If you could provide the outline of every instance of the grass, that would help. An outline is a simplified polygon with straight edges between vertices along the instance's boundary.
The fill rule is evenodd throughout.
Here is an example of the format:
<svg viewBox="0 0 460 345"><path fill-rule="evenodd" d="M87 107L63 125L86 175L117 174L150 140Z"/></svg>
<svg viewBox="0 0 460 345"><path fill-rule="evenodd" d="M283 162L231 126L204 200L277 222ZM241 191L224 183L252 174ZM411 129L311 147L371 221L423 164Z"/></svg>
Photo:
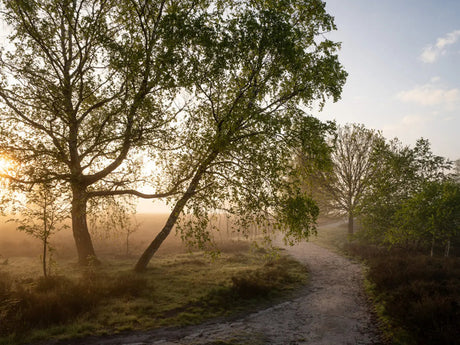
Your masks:
<svg viewBox="0 0 460 345"><path fill-rule="evenodd" d="M10 258L10 264L0 267L0 344L16 344L47 339L67 339L92 335L112 334L132 330L152 329L160 327L196 324L215 317L225 317L255 309L286 294L305 282L307 273L303 266L286 256L271 259L264 251L252 249L248 243L232 243L218 258L212 259L199 252L188 254L164 254L156 258L146 273L138 274L131 272L133 261L112 258L100 267L91 267L84 270L68 262L59 264L58 274L48 279L38 277L39 265L31 258Z"/></svg>
<svg viewBox="0 0 460 345"><path fill-rule="evenodd" d="M347 224L342 222L344 221L339 218L326 218L324 219L320 219L319 224L320 227L316 236L311 237L310 241L333 251L338 251L343 252L345 246L348 241L348 231Z"/></svg>

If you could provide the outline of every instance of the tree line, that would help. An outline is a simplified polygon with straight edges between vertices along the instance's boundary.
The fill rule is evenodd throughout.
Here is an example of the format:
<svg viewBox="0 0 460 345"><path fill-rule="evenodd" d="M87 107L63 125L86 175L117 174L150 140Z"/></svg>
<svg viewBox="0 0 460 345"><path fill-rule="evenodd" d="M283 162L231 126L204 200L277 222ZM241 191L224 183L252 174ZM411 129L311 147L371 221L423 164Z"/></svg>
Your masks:
<svg viewBox="0 0 460 345"><path fill-rule="evenodd" d="M357 218L362 228L359 234L374 243L415 249L428 250L432 257L436 248L442 248L442 254L448 257L453 243L460 246L460 160L453 162L432 152L429 141L422 138L418 140L413 147L402 144L398 139L388 140L379 132L357 124L351 124L340 127L329 141L331 146L330 161L325 169L317 169L308 164L309 153L305 152L300 155L300 167L304 176L305 191L318 200L324 214L347 215L350 236L354 234L353 219Z"/></svg>

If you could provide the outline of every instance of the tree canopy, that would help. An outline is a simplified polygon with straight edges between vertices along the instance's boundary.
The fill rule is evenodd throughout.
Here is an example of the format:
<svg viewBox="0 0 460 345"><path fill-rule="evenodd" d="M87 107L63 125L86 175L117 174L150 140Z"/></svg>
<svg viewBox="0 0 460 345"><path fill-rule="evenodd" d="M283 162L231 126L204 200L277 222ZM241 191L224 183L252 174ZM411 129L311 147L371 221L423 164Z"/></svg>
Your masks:
<svg viewBox="0 0 460 345"><path fill-rule="evenodd" d="M366 191L369 187L374 173L378 167L371 162L374 149L383 139L379 132L366 128L362 125L356 124L349 125L339 126L334 137L330 139L330 163L323 168L311 166L309 160L310 154L301 153L302 157L307 158L302 160L304 179L311 193L321 201L322 210L325 214L329 213L337 215L348 215L348 232L353 235L353 219L357 214Z"/></svg>
<svg viewBox="0 0 460 345"><path fill-rule="evenodd" d="M333 18L325 12L324 3L320 1L301 2L297 1L270 2L244 1L234 7L231 12L221 11L213 15L220 24L215 23L196 37L197 44L191 51L193 85L186 89L191 101L184 109L179 132L183 146L174 152L168 152L165 167L169 177L172 172L188 177L183 186L182 193L169 197L174 209L164 228L152 242L138 262L136 268L142 271L171 230L181 213L190 213L189 221L181 230L184 236L199 244L209 239L207 228L209 213L220 209L237 215L242 226L247 222L273 221L277 227L286 229L293 238L309 236L317 215L317 207L309 198L302 196L292 177L294 173L294 149L321 141L329 126L320 127L320 121L307 115L298 105L310 106L317 102L323 104L327 97L338 99L346 77L336 55L339 44L319 37L322 33L334 29ZM317 153L322 152L318 145Z"/></svg>
<svg viewBox="0 0 460 345"><path fill-rule="evenodd" d="M177 87L183 84L182 72L185 33L193 27L198 28L200 15L206 14L206 3L197 1L141 1L83 0L5 1L3 17L12 31L0 61L0 97L2 104L0 152L17 162L16 172L6 176L14 187L26 187L38 183L64 183L72 199L72 225L80 262L85 263L88 257L95 255L86 221L87 199L101 196L131 194L146 197L162 196L174 192L174 186L161 185L166 189L152 195L144 195L135 190L139 167L135 154L147 148L167 149L173 134L167 124L177 116L177 109L171 106Z"/></svg>
<svg viewBox="0 0 460 345"><path fill-rule="evenodd" d="M254 1L78 0L4 1L3 17L11 27L10 44L2 54L0 64L0 97L2 104L0 151L18 163L15 173L2 175L9 179L12 187L23 188L39 183L64 185L71 200L72 227L81 264L95 256L86 220L88 201L95 198L128 195L150 198L168 198L173 210L164 228L139 260L137 267L141 271L182 214L191 213L190 224L182 228L184 236L201 244L209 238L205 229L210 211L222 210L238 215L242 225L248 222L273 221L295 238L309 236L317 213L316 205L298 192L293 165L293 149L303 145L317 148L318 160L324 150L318 145L330 126L306 114L305 108L321 105L329 98L338 100L347 75L336 56L340 46L323 35L335 29L333 17L325 12L325 3L319 0ZM156 165L147 180L141 178L139 157L146 156ZM145 194L135 188L147 182L157 190L152 194Z"/></svg>
<svg viewBox="0 0 460 345"><path fill-rule="evenodd" d="M361 209L362 221L365 228L365 233L368 238L379 243L417 247L431 247L431 253L436 242L446 244L458 234L459 219L458 200L458 185L448 174L451 164L448 160L432 153L429 142L425 139L419 139L414 147L404 146L397 140L381 143L373 155L373 163L379 167L373 177L370 187L365 194L364 201Z"/></svg>

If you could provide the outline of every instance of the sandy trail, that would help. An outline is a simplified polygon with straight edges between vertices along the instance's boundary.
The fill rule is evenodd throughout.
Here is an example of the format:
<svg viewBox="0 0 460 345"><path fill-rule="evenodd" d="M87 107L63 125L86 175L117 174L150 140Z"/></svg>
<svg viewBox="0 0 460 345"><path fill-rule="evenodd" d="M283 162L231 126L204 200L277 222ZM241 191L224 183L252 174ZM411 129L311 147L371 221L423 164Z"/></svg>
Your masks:
<svg viewBox="0 0 460 345"><path fill-rule="evenodd" d="M180 329L156 331L102 339L86 340L84 344L127 345L209 344L251 344L298 345L302 344L319 345L378 344L378 332L373 324L362 286L363 275L361 265L317 245L309 242L286 248L287 252L309 267L310 281L297 298L249 315L237 320L219 323L213 323Z"/></svg>

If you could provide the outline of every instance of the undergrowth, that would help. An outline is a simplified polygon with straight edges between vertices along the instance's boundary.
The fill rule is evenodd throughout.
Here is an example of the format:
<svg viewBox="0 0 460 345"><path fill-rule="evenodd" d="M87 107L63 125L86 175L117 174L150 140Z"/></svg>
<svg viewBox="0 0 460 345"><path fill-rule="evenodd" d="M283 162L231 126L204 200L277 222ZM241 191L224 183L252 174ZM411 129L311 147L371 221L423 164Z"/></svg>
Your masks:
<svg viewBox="0 0 460 345"><path fill-rule="evenodd" d="M232 252L224 253L216 259L205 258L202 253L166 255L155 260L153 265L145 274L136 274L130 270L132 263L125 261L113 261L100 267L92 267L83 270L70 266L63 270L67 273L46 278L23 276L0 270L0 343L12 344L49 339L66 339L84 336L110 334L130 330L149 329L165 326L193 324L215 317L227 316L252 309L295 288L307 278L305 268L289 257L269 258L262 252L251 250L248 245L241 245Z"/></svg>
<svg viewBox="0 0 460 345"><path fill-rule="evenodd" d="M361 244L353 244L348 246L348 252L364 259L368 265L367 280L367 287L372 297L380 318L384 324L387 335L390 341L395 344L416 345L456 345L460 344L460 258L431 257L399 249L390 249Z"/></svg>

